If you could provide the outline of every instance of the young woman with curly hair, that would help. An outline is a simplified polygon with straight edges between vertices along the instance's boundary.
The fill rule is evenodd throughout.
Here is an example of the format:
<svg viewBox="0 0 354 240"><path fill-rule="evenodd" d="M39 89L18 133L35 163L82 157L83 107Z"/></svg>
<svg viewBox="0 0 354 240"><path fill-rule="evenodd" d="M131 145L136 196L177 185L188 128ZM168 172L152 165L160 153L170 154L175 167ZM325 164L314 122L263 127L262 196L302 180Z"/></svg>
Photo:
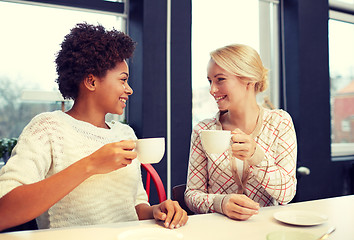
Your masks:
<svg viewBox="0 0 354 240"><path fill-rule="evenodd" d="M107 31L103 26L84 24L77 24L65 38L56 59L59 89L64 98L74 99L73 107L67 112L58 111L42 113L33 118L20 135L17 146L13 150L12 156L0 172L0 230L21 224L35 218L40 229L109 223L153 218L164 221L165 227L174 228L183 226L188 218L186 212L180 208L177 202L169 200L157 205L150 206L142 182L139 162L135 150L135 133L129 126L118 122L105 122L106 113L122 114L129 96L134 92L128 84L129 71L126 59L130 58L135 48L135 44L129 36L116 30Z"/></svg>

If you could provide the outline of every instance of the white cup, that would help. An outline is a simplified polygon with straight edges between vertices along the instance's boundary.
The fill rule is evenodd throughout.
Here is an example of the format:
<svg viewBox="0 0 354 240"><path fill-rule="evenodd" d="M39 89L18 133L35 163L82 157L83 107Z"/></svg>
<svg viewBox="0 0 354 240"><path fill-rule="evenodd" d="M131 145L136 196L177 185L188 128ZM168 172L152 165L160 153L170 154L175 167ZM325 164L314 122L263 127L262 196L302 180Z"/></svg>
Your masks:
<svg viewBox="0 0 354 240"><path fill-rule="evenodd" d="M165 150L165 138L161 137L162 138L150 138L138 139L136 142L136 146L135 151L137 152L138 158L139 161L144 164L150 163L150 164L154 163L158 163L163 158Z"/></svg>
<svg viewBox="0 0 354 240"><path fill-rule="evenodd" d="M203 148L210 154L221 154L225 152L229 147L230 145L231 135L231 131L225 130L202 130L201 133L201 140Z"/></svg>

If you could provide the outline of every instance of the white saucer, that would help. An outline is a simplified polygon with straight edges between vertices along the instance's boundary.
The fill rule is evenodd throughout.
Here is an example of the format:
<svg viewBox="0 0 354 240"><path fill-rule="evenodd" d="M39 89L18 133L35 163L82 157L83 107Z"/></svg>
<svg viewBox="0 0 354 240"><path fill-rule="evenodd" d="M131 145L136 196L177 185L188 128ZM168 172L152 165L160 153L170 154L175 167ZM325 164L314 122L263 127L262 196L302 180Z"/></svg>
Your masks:
<svg viewBox="0 0 354 240"><path fill-rule="evenodd" d="M305 226L310 226L322 224L328 220L328 217L322 214L316 212L310 211L290 210L288 211L282 211L274 213L274 218L279 221L285 223L294 225Z"/></svg>
<svg viewBox="0 0 354 240"><path fill-rule="evenodd" d="M273 232L268 234L267 236L267 240L316 240L319 238L314 235L310 233L294 231L280 231L276 232Z"/></svg>
<svg viewBox="0 0 354 240"><path fill-rule="evenodd" d="M119 234L118 236L118 240L170 240L181 240L184 238L183 234L179 233L176 231L172 229L160 228L156 227L152 227L150 228L145 228L128 230Z"/></svg>

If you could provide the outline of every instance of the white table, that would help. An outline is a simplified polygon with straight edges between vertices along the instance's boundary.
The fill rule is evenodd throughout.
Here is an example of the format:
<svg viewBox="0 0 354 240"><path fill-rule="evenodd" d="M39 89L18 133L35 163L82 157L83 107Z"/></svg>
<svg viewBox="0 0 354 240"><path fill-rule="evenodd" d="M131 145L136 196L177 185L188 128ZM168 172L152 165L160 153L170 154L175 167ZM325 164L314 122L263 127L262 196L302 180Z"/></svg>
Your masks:
<svg viewBox="0 0 354 240"><path fill-rule="evenodd" d="M336 226L336 230L328 239L349 240L354 240L354 195L340 197L296 203L283 206L270 207L262 208L259 214L246 221L235 221L217 213L196 215L190 216L188 223L183 227L170 231L174 231L182 236L181 240L190 239L216 240L231 239L245 239L249 240L258 239L266 240L266 235L271 232L280 230L309 232L319 236L331 226ZM0 240L60 240L65 239L69 240L73 239L92 240L117 240L119 234L133 229L152 228L161 229L162 227L153 220L147 220L145 221L129 222L94 226L67 228L17 232L0 234ZM273 213L285 210L299 210L314 211L328 216L328 221L320 225L303 227L290 225L279 222L273 218Z"/></svg>

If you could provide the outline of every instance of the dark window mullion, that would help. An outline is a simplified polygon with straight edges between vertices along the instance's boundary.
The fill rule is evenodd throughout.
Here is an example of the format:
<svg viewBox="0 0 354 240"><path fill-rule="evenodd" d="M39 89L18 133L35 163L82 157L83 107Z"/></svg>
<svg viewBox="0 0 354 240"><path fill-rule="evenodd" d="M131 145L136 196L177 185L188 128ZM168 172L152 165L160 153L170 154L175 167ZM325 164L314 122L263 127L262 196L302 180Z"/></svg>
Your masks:
<svg viewBox="0 0 354 240"><path fill-rule="evenodd" d="M124 12L124 8L125 4L122 2L115 2L100 0L74 0L76 1L70 0L22 0L25 2L34 2L47 4L72 7L89 9L94 10L110 12L115 13L119 13L123 14Z"/></svg>

